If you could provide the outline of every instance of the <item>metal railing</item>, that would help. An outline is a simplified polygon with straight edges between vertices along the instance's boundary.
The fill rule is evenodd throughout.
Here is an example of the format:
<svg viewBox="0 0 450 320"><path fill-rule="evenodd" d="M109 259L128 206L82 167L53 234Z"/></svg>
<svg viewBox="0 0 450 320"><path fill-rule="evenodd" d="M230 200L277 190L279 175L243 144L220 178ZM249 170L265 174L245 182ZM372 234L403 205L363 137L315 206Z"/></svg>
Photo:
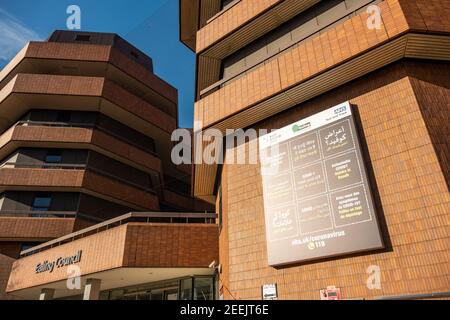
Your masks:
<svg viewBox="0 0 450 320"><path fill-rule="evenodd" d="M70 242L107 230L129 223L147 223L180 224L184 223L187 224L191 223L200 224L216 224L217 213L187 213L153 212L132 212L106 221L84 229L42 244L23 251L20 254L21 257L29 256L61 245Z"/></svg>
<svg viewBox="0 0 450 320"><path fill-rule="evenodd" d="M92 167L86 164L74 164L52 163L31 163L9 162L4 163L0 164L0 169L41 169L64 170L85 170L90 171L95 173L120 182L156 195L156 192L153 188L141 185L113 174L97 168Z"/></svg>
<svg viewBox="0 0 450 320"><path fill-rule="evenodd" d="M224 7L218 12L211 17L206 21L206 25L205 26L217 18L222 15L236 5L240 2L242 1L240 0L234 0Z"/></svg>
<svg viewBox="0 0 450 320"><path fill-rule="evenodd" d="M8 168L15 169L13 168L24 169L50 169L73 170L83 170L87 168L87 164L74 164L52 163L35 163L27 162L29 163L23 162L25 163L17 162L5 162L0 165L0 168Z"/></svg>
<svg viewBox="0 0 450 320"><path fill-rule="evenodd" d="M77 215L77 211L43 211L21 210L1 210L0 213L0 217L19 217L42 218L73 218Z"/></svg>

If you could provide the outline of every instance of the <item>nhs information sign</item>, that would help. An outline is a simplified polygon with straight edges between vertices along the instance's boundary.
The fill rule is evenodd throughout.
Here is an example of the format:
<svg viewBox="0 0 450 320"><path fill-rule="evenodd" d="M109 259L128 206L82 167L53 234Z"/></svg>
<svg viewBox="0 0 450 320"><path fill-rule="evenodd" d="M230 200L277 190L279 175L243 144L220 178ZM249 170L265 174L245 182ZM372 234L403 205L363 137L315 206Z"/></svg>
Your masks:
<svg viewBox="0 0 450 320"><path fill-rule="evenodd" d="M328 257L383 248L376 213L350 104L347 102L314 115L268 134L260 138L259 143L263 186L266 232L269 265L274 266Z"/></svg>

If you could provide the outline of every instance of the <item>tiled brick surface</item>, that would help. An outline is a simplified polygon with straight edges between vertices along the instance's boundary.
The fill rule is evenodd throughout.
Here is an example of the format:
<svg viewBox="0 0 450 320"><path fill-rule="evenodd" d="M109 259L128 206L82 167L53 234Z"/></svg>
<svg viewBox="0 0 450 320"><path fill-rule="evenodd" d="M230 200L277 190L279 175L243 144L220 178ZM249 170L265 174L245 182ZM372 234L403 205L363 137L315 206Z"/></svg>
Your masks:
<svg viewBox="0 0 450 320"><path fill-rule="evenodd" d="M240 2L212 21L203 28L197 33L197 52L201 51L224 36L239 27L253 18L257 15L265 11L275 4L282 2L284 0L241 0Z"/></svg>
<svg viewBox="0 0 450 320"><path fill-rule="evenodd" d="M118 50L110 46L102 45L88 45L72 43L42 42L30 42L28 46L24 49L23 55L19 55L17 59L13 59L10 65L0 71L0 81L7 75L24 59L53 59L77 61L104 62L110 63L151 88L175 104L177 103L177 90L164 81L140 64L135 62Z"/></svg>
<svg viewBox="0 0 450 320"><path fill-rule="evenodd" d="M134 223L129 225L125 246L124 266L139 267L208 267L211 262L218 259L218 232L217 225L181 224L140 224Z"/></svg>
<svg viewBox="0 0 450 320"><path fill-rule="evenodd" d="M74 190L83 190L98 196L109 197L122 201L130 205L131 207L142 208L142 210L159 210L159 203L157 195L142 189L122 182L113 177L109 177L89 169L85 170L55 169L6 168L0 168L0 190L28 187L29 188L43 188L73 191Z"/></svg>
<svg viewBox="0 0 450 320"><path fill-rule="evenodd" d="M8 300L13 298L11 296L6 294L5 291L8 281L12 265L15 260L7 256L0 254L0 300Z"/></svg>
<svg viewBox="0 0 450 320"><path fill-rule="evenodd" d="M34 218L0 217L0 239L32 239L45 241L51 239L59 237L72 232L75 219L69 218Z"/></svg>
<svg viewBox="0 0 450 320"><path fill-rule="evenodd" d="M448 119L448 112L450 104L448 82L450 75L450 66L443 64L404 62L393 65L276 116L258 125L261 128L278 128L347 100L356 105L368 154L366 160L372 180L383 235L388 245L387 251L338 258L279 269L268 267L267 260L262 191L259 165L227 165L222 175L223 184L226 188L227 198L224 207L227 235L222 230L220 253L223 263L230 263L220 278L232 295L223 289L226 298L249 299L260 299L261 284L278 283L280 299L319 299L319 290L331 285L340 286L344 298L371 298L383 296L450 291L450 196L442 163L448 164ZM367 275L366 270L371 265L380 265L382 273L382 290L368 290L366 286ZM222 246L227 236L230 247Z"/></svg>
<svg viewBox="0 0 450 320"><path fill-rule="evenodd" d="M448 17L450 13L448 1L433 0L430 7L427 0L386 0L379 4L382 14L382 24L381 29L369 30L366 25L368 13L364 12L328 30L319 36L304 41L290 49L269 63L262 65L253 71L231 82L221 89L198 101L195 106L195 119L203 122L203 127L207 127L225 118L266 99L271 96L302 82L367 51L410 30L419 30L425 32L448 32L450 28L450 22ZM440 19L443 11L448 15Z"/></svg>
<svg viewBox="0 0 450 320"><path fill-rule="evenodd" d="M24 143L38 142L57 143L62 145L67 144L78 144L103 153L112 153L118 156L134 162L160 173L161 169L161 161L156 156L131 145L103 131L92 128L59 127L37 126L15 126L0 136L0 148L3 148L6 144L11 143L26 144Z"/></svg>
<svg viewBox="0 0 450 320"><path fill-rule="evenodd" d="M112 229L71 242L16 261L13 266L7 289L8 292L17 290L17 289L30 287L65 279L68 277L67 268L57 268L51 273L47 272L38 274L34 273L36 265L45 261L53 261L61 257L69 257L75 255L79 250L83 250L81 262L78 264L81 270L82 275L88 274L115 268L122 266L122 262L124 253L124 245L126 236L127 226L125 225Z"/></svg>
<svg viewBox="0 0 450 320"><path fill-rule="evenodd" d="M197 32L197 46L196 51L198 53L222 39L229 34L238 29L244 24L261 13L282 2L281 0L243 0L237 5L236 5L215 19ZM401 5L401 9L406 15L407 23L411 29L417 30L421 30L425 29L444 32L450 32L450 21L449 17L450 7L447 0L384 0L390 4ZM397 10L393 10L391 14L386 15L383 19L390 27L395 28L394 20L403 14ZM361 42L364 39L360 38Z"/></svg>
<svg viewBox="0 0 450 320"><path fill-rule="evenodd" d="M20 256L21 248L21 244L20 242L8 241L2 241L1 243L0 250L0 254L16 259Z"/></svg>
<svg viewBox="0 0 450 320"><path fill-rule="evenodd" d="M450 78L448 74L448 67L438 68L431 70L425 66L420 66L411 70L414 76L412 80L412 84L426 124L443 172L446 178L447 184L450 187L450 94ZM431 178L426 177L430 184L432 183Z"/></svg>
<svg viewBox="0 0 450 320"><path fill-rule="evenodd" d="M68 97L95 97L102 98L109 102L162 129L170 133L177 128L177 119L165 113L149 103L112 82L102 77L69 76L42 74L18 74L5 88L0 91L0 102L12 93L58 95L65 95ZM84 105L84 109L89 109L89 105ZM97 103L95 111L98 110L99 105ZM106 108L108 104L104 103Z"/></svg>

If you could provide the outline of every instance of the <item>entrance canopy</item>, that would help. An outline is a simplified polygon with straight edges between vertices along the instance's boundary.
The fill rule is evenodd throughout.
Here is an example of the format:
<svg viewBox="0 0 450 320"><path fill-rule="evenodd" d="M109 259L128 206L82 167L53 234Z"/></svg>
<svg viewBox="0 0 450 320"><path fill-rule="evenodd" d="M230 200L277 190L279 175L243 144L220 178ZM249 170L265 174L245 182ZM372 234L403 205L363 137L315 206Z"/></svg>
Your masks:
<svg viewBox="0 0 450 320"><path fill-rule="evenodd" d="M132 213L74 233L22 252L22 257L14 263L6 292L27 299L37 299L42 289L54 289L54 299L82 294L84 285L89 278L99 280L101 284L100 290L105 290L195 275L213 275L215 270L209 267L213 262L218 260L218 228L215 222L215 214L155 213ZM81 289L73 289L77 274L81 280Z"/></svg>

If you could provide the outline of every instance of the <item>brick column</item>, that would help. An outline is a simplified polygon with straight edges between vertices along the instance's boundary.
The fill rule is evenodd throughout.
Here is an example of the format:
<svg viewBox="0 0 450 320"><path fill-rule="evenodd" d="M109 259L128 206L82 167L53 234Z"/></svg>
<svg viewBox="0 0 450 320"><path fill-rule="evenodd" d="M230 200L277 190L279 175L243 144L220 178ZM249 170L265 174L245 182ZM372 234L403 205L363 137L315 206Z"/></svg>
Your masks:
<svg viewBox="0 0 450 320"><path fill-rule="evenodd" d="M101 281L100 279L87 279L86 282L84 291L83 300L99 300L100 295Z"/></svg>
<svg viewBox="0 0 450 320"><path fill-rule="evenodd" d="M39 300L53 300L55 291L55 289L48 288L44 288L43 290L42 288L39 298Z"/></svg>

